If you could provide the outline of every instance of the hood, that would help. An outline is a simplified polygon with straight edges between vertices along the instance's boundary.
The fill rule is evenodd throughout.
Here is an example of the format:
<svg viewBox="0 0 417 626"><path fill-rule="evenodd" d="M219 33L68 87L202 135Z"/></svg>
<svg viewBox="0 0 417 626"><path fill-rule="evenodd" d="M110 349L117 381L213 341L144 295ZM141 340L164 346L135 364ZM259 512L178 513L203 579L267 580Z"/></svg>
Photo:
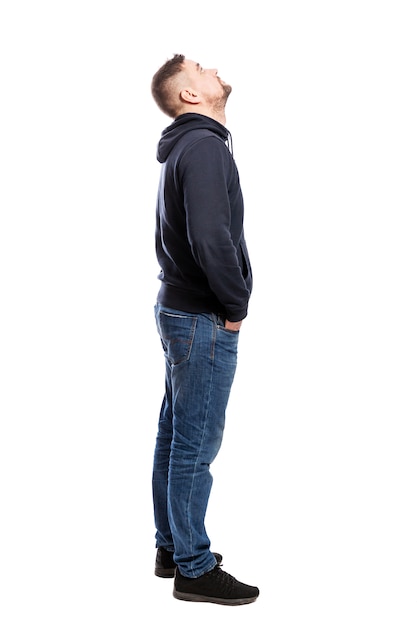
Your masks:
<svg viewBox="0 0 417 626"><path fill-rule="evenodd" d="M191 130L202 129L210 130L221 137L225 142L231 140L230 132L221 124L208 116L192 113L181 114L170 126L163 130L157 149L157 160L161 163L165 162L169 154L180 138Z"/></svg>

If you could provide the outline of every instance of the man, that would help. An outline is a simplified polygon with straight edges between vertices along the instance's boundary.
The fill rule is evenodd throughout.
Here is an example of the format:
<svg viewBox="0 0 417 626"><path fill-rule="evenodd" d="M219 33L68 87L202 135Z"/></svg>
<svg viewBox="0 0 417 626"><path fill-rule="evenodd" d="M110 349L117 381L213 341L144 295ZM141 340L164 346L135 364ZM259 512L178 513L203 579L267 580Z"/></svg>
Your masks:
<svg viewBox="0 0 417 626"><path fill-rule="evenodd" d="M207 69L177 53L157 71L152 80L152 94L160 109L175 121L163 131L158 147L157 159L162 165L157 204L156 248L161 284L155 308L156 321L164 352L166 365L165 394L160 414L153 469L153 489L157 552L155 574L162 577L174 577L174 595L177 599L228 604L245 604L255 601L259 593L258 588L243 584L220 568L221 555L210 552L210 542L205 529L205 516L212 483L210 467L220 448L225 420L225 412L236 367L239 330L247 312L252 286L252 274L243 232L243 202L238 172L228 145L231 136L225 127L225 105L232 88L217 76L217 70Z"/></svg>

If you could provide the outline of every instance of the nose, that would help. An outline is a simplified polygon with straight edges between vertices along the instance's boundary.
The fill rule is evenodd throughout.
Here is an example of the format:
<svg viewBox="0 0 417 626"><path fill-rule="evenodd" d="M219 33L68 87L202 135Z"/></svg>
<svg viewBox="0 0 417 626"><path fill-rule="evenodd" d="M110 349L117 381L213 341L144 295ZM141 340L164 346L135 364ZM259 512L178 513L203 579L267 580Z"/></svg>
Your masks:
<svg viewBox="0 0 417 626"><path fill-rule="evenodd" d="M210 69L209 72L213 74L215 76L217 75L218 71L217 69Z"/></svg>

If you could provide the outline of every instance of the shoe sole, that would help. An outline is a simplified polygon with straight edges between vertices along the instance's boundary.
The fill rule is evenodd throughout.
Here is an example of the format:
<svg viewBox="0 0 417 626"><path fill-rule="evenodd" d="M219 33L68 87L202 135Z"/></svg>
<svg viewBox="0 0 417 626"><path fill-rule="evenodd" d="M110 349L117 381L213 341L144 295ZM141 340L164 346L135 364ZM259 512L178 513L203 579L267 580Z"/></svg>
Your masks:
<svg viewBox="0 0 417 626"><path fill-rule="evenodd" d="M207 602L214 603L222 605L227 605L232 606L249 604L255 602L258 596L247 598L227 599L229 598L219 598L181 592L177 591L174 588L173 595L176 599L180 600L196 602Z"/></svg>

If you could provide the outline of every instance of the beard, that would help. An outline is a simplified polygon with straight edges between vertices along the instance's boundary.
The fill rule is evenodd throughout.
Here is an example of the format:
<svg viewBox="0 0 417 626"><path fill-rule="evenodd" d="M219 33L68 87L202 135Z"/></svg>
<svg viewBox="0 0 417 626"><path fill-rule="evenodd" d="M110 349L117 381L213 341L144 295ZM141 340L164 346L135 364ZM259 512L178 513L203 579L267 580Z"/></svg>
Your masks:
<svg viewBox="0 0 417 626"><path fill-rule="evenodd" d="M224 111L228 97L232 91L232 87L221 80L220 85L222 89L222 92L211 99L211 104L214 110L218 112Z"/></svg>
<svg viewBox="0 0 417 626"><path fill-rule="evenodd" d="M224 83L226 82L221 82L221 84L223 91L224 103L226 103L227 99L232 91L232 89L231 85Z"/></svg>
<svg viewBox="0 0 417 626"><path fill-rule="evenodd" d="M225 105L226 103L228 98L232 92L232 86L228 84L221 80L220 79L220 84L223 90L223 101Z"/></svg>

